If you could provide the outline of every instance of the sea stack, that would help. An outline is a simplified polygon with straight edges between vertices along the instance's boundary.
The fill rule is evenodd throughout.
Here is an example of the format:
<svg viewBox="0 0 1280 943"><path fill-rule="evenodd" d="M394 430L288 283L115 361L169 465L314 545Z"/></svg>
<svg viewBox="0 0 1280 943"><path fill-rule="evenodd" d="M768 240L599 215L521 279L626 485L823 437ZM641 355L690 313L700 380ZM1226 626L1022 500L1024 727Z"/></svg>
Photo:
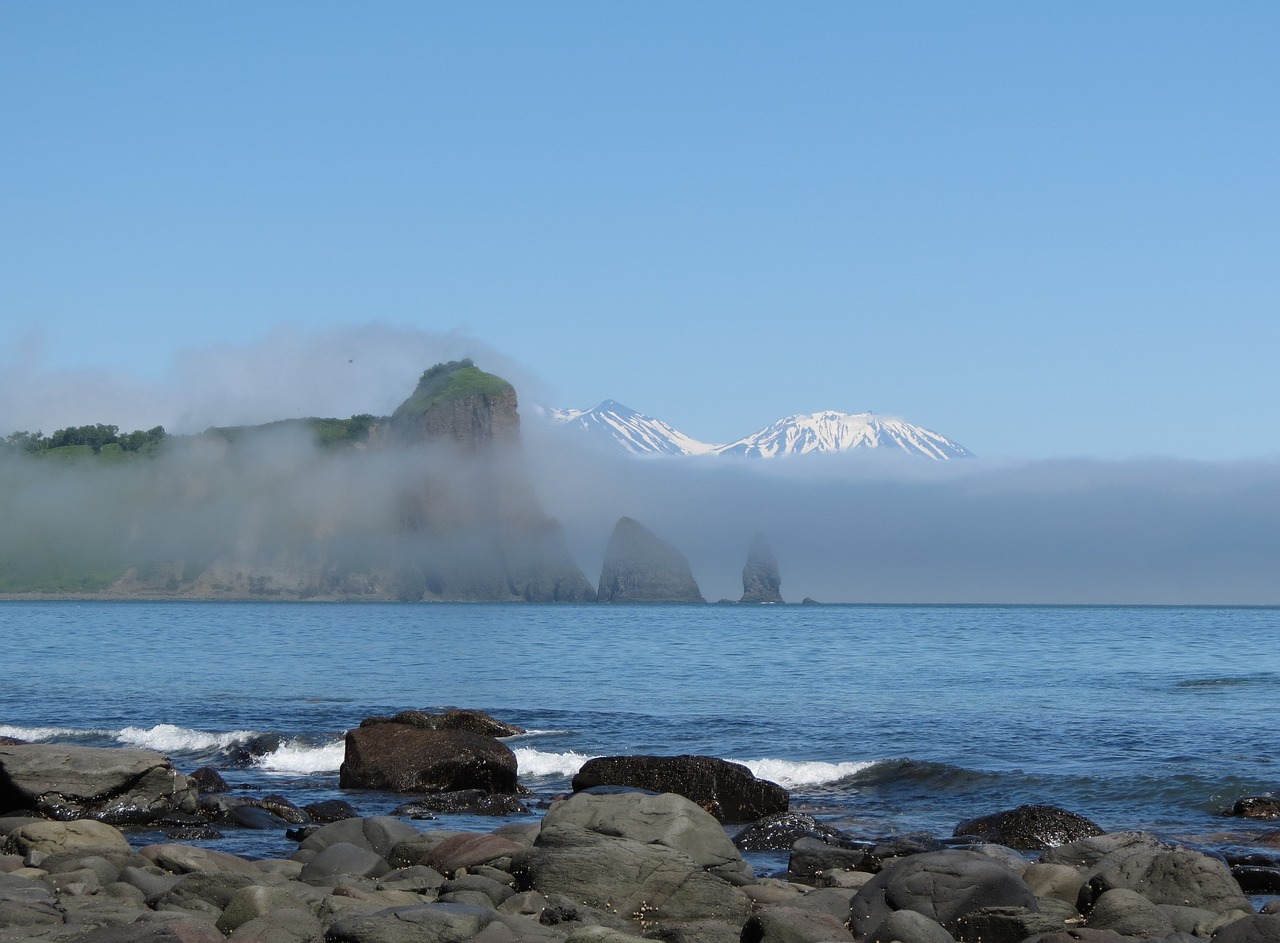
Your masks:
<svg viewBox="0 0 1280 943"><path fill-rule="evenodd" d="M701 603L705 602L684 555L631 518L623 516L616 524L608 544L597 594L599 602L644 602Z"/></svg>
<svg viewBox="0 0 1280 943"><path fill-rule="evenodd" d="M747 562L743 570L743 593L740 603L784 603L780 593L780 573L776 559L769 548L762 534L756 533L749 546Z"/></svg>

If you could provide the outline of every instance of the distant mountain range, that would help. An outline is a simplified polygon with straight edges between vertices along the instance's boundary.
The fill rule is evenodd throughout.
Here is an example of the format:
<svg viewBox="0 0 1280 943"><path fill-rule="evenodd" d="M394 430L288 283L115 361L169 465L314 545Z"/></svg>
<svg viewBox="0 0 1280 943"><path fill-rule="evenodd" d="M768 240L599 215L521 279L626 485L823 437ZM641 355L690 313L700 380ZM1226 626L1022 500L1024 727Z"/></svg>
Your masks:
<svg viewBox="0 0 1280 943"><path fill-rule="evenodd" d="M726 444L708 444L683 434L664 421L642 414L611 399L588 410L547 409L543 412L556 422L579 430L598 443L635 454L696 455L731 455L768 458L790 455L844 452L881 449L941 461L972 456L968 450L946 437L898 419L881 418L869 412L853 414L830 411L786 417L753 434Z"/></svg>

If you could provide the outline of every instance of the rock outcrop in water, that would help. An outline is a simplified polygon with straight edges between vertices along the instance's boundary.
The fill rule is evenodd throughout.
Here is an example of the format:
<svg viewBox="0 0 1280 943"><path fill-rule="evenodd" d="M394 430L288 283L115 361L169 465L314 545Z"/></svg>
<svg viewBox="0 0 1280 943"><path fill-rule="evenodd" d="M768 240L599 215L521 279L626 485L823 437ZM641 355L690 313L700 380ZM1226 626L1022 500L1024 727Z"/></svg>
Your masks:
<svg viewBox="0 0 1280 943"><path fill-rule="evenodd" d="M778 564L762 534L757 533L753 538L749 547L747 561L743 570L743 593L740 602L745 603L770 604L782 604L783 600L780 591L781 578Z"/></svg>
<svg viewBox="0 0 1280 943"><path fill-rule="evenodd" d="M687 560L677 549L662 540L630 517L623 517L616 524L608 544L597 593L598 601L624 603L636 602L651 603L705 603L704 598L693 576Z"/></svg>

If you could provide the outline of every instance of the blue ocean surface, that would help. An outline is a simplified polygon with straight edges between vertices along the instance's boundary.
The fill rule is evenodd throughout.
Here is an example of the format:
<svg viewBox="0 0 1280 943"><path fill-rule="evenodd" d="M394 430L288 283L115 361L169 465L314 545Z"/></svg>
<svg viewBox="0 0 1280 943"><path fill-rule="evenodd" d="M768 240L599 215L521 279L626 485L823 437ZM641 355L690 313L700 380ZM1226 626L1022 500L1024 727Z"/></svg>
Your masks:
<svg viewBox="0 0 1280 943"><path fill-rule="evenodd" d="M167 753L184 772L208 764L255 794L280 793L301 805L324 798L346 798L365 814L387 814L407 797L337 789L344 732L368 716L453 706L485 710L530 732L510 740L532 807L563 790L586 757L620 754L707 754L734 760L791 790L793 806L863 838L917 832L946 838L961 820L1027 803L1055 804L1087 816L1107 830L1140 829L1206 847L1242 850L1262 847L1277 825L1221 817L1237 798L1280 789L1275 733L1280 693L1280 608L882 606L670 606L10 601L0 604L5 669L0 690L0 734L40 742L143 746ZM245 830L208 845L251 856L286 856L294 846L282 833ZM443 815L422 827L491 829L510 820ZM269 752L247 759L242 748L265 735Z"/></svg>

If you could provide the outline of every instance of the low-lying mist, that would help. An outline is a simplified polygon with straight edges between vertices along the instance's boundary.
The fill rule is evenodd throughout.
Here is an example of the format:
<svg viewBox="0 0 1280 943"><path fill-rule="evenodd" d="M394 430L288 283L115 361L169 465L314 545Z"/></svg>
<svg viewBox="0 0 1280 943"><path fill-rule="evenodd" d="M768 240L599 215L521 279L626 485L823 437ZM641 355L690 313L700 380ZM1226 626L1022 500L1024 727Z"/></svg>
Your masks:
<svg viewBox="0 0 1280 943"><path fill-rule="evenodd" d="M298 563L297 547L355 556L382 553L404 526L404 493L436 481L433 513L447 515L459 501L479 504L458 517L482 520L537 511L559 520L573 559L591 584L597 582L609 533L620 515L631 516L686 555L707 599L739 598L743 565L753 533L763 534L779 563L787 602L1043 603L1280 604L1280 459L1217 464L1174 460L990 462L979 459L937 463L874 454L765 460L641 458L603 452L539 418L529 406L547 398L537 378L497 355L478 354L483 368L507 376L521 394L523 449L489 466L490 488L476 492L476 456L424 448L322 450L297 426L262 433L232 449L204 437L171 440L157 457L71 463L0 454L0 559L7 588L20 584L27 573L96 572L106 581L121 560L157 572L181 559L191 569L217 561L277 560L281 568ZM102 375L75 375L12 363L0 375L0 434L92 422L115 423L123 430L165 424L171 433L305 416L385 415L410 392L419 373L434 362L476 352L469 339L373 326L321 335L276 331L260 344L190 353L148 385Z"/></svg>

